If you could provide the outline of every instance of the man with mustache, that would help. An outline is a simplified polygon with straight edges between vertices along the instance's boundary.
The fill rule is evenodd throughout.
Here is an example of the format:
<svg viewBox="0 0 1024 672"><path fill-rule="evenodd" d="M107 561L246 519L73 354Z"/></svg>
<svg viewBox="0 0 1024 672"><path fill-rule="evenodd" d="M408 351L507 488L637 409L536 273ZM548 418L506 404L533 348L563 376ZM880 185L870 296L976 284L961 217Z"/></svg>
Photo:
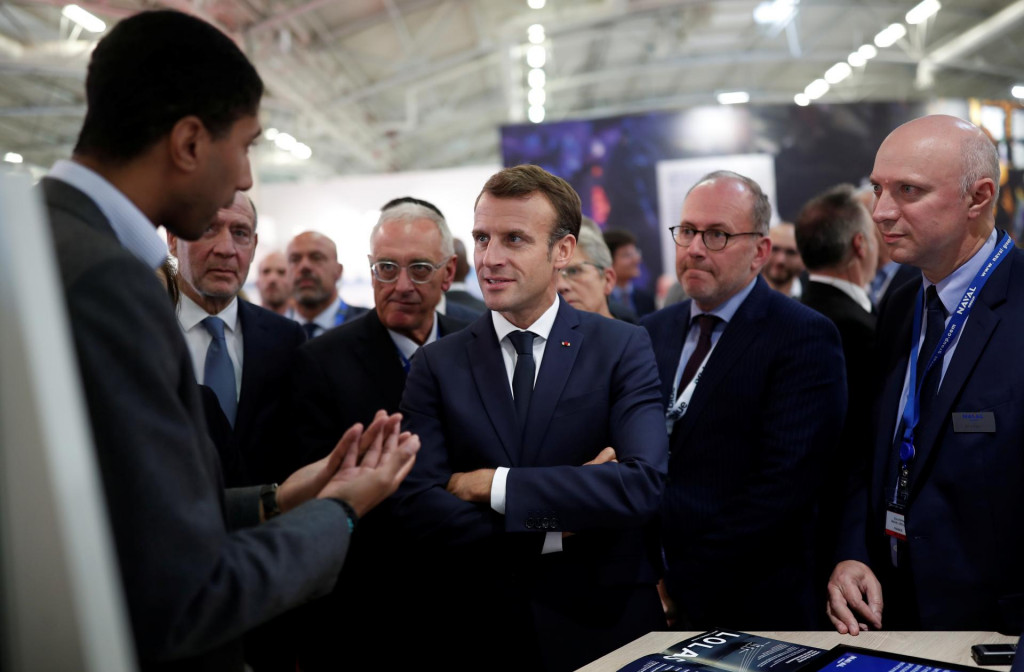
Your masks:
<svg viewBox="0 0 1024 672"><path fill-rule="evenodd" d="M294 309L289 311L288 316L300 323L308 338L312 338L367 312L366 308L350 306L339 296L337 286L342 276L343 266L337 260L337 247L330 237L312 231L299 234L287 246L288 281L291 285L295 304Z"/></svg>
<svg viewBox="0 0 1024 672"><path fill-rule="evenodd" d="M820 609L813 598L814 508L828 477L824 469L828 455L835 449L847 407L843 356L838 331L827 318L771 289L759 273L772 252L768 229L771 210L768 198L754 180L726 170L705 175L686 195L679 226L672 227L678 278L691 299L654 313L641 321L650 332L659 368L669 436L669 476L660 512L667 592L676 609L677 626L696 630L727 621L742 629L813 629Z"/></svg>

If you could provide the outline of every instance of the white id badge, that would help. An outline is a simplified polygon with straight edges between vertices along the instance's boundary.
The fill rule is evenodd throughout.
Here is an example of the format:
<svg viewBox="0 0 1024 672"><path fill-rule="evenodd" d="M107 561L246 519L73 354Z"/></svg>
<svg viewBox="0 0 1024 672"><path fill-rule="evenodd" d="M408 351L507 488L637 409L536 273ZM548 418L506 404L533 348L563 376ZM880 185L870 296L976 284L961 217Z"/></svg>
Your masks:
<svg viewBox="0 0 1024 672"><path fill-rule="evenodd" d="M906 542L906 524L904 510L889 506L886 511L885 534Z"/></svg>

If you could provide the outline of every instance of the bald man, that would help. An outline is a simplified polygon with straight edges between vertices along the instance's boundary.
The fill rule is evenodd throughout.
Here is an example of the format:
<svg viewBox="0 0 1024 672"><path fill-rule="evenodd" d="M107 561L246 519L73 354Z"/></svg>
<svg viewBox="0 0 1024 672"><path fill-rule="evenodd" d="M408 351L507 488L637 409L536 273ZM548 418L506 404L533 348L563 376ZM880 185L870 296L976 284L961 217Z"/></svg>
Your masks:
<svg viewBox="0 0 1024 672"><path fill-rule="evenodd" d="M796 243L794 224L784 222L771 227L768 234L771 244L771 252L762 272L766 280L771 288L793 298L800 299L804 287L800 276L806 270Z"/></svg>
<svg viewBox="0 0 1024 672"><path fill-rule="evenodd" d="M265 256L258 265L257 284L262 307L282 315L286 314L288 310L291 296L291 286L288 281L287 274L287 259L282 251L272 251Z"/></svg>
<svg viewBox="0 0 1024 672"><path fill-rule="evenodd" d="M1024 333L1024 256L1002 232L994 229L994 204L998 193L999 163L995 147L980 129L955 117L935 115L911 121L892 132L879 148L870 178L874 189L873 217L893 260L921 268L921 276L893 293L877 324L883 385L874 410L874 451L871 472L848 510L839 562L829 581L828 613L838 632L855 634L866 628L1021 631L1024 598L1024 359L1017 356Z"/></svg>
<svg viewBox="0 0 1024 672"><path fill-rule="evenodd" d="M337 286L342 277L343 265L338 262L336 245L330 238L320 233L309 231L297 235L287 246L287 279L291 286L295 306L288 311L288 316L300 323L309 339L366 313L368 309L349 305L339 296Z"/></svg>

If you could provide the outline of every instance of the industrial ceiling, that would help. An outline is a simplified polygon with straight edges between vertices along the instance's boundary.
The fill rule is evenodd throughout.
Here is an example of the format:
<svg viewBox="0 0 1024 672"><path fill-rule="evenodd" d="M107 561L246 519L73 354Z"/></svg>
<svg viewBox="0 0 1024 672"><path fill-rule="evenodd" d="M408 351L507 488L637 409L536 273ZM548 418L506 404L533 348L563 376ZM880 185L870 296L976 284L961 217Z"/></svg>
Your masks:
<svg viewBox="0 0 1024 672"><path fill-rule="evenodd" d="M920 23L908 24L907 14L919 0L521 0L94 0L77 3L110 26L122 18L144 9L174 8L203 17L235 38L256 65L268 88L261 112L264 127L295 139L268 140L257 147L254 164L261 180L270 181L500 163L499 136L503 124L528 123L532 65L542 58L529 47L543 48L542 103L545 122L717 104L719 93L747 92L750 104L794 104L794 96L895 23L907 32L834 84L812 103L953 98L1012 99L1011 86L1024 83L1024 0L941 0L939 11ZM69 154L84 112L84 72L92 46L102 37L65 16L63 0L0 0L0 155L19 154L27 166L46 167Z"/></svg>

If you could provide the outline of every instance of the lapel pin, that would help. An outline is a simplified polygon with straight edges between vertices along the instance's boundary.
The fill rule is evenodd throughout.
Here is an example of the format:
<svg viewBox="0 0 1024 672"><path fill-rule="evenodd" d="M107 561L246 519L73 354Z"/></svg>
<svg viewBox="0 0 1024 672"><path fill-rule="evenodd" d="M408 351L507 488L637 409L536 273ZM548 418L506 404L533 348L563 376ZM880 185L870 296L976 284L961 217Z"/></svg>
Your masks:
<svg viewBox="0 0 1024 672"><path fill-rule="evenodd" d="M570 347L570 342L566 341L562 341L561 344L564 347Z"/></svg>

